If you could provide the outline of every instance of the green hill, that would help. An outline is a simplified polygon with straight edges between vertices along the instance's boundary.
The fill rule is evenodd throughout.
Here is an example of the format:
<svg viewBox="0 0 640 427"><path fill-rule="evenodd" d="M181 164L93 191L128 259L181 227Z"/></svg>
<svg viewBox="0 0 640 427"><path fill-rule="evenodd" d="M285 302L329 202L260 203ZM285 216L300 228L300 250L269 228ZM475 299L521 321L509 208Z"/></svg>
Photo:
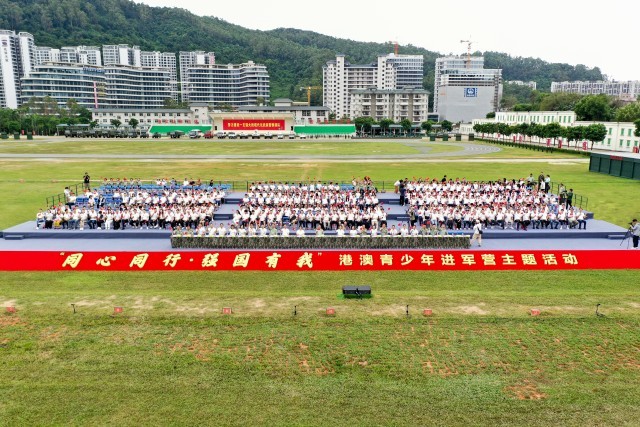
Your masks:
<svg viewBox="0 0 640 427"><path fill-rule="evenodd" d="M392 46L388 44L358 42L295 29L277 29L269 31L250 30L214 17L199 17L183 9L152 7L126 0L0 0L0 28L33 33L38 46L98 45L126 43L139 46L145 50L173 51L198 50L215 51L218 63L235 63L251 60L267 65L271 76L272 98L285 97L296 99L306 98L299 86L322 84L322 64L343 52L351 62L372 62L377 54L391 52ZM552 64L539 59L514 57L497 52L486 52L486 66L491 67L503 67L505 80L536 80L541 90L549 90L551 80L593 80L603 78L599 68L590 69L582 65ZM409 45L400 47L401 53L425 55L425 88L432 90L435 59L439 53ZM313 94L315 103L320 103L321 94L317 92Z"/></svg>

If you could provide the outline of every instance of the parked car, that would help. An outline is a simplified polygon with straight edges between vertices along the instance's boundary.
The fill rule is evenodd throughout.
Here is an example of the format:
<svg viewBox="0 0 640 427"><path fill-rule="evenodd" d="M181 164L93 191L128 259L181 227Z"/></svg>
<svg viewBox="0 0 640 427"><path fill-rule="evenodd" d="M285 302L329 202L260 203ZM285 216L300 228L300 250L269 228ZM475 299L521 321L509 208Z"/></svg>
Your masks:
<svg viewBox="0 0 640 427"><path fill-rule="evenodd" d="M264 138L267 139L271 139L273 138L273 134L270 132L268 132L264 134Z"/></svg>
<svg viewBox="0 0 640 427"><path fill-rule="evenodd" d="M215 134L216 138L221 139L225 139L227 135L226 136L225 132L218 132Z"/></svg>
<svg viewBox="0 0 640 427"><path fill-rule="evenodd" d="M188 135L190 139L199 139L202 135L202 134L201 130L197 129L192 129L194 130L189 131Z"/></svg>
<svg viewBox="0 0 640 427"><path fill-rule="evenodd" d="M141 130L140 133L140 138L148 138L149 136L149 134L147 130Z"/></svg>
<svg viewBox="0 0 640 427"><path fill-rule="evenodd" d="M295 132L291 132L290 134L289 132L289 139L295 139L296 137L296 136Z"/></svg>
<svg viewBox="0 0 640 427"><path fill-rule="evenodd" d="M214 135L212 131L208 131L204 133L203 137L206 139L211 139L215 136Z"/></svg>
<svg viewBox="0 0 640 427"><path fill-rule="evenodd" d="M156 139L161 138L161 134L160 132L156 132L153 134L153 138Z"/></svg>
<svg viewBox="0 0 640 427"><path fill-rule="evenodd" d="M184 135L184 132L180 131L171 131L173 132L169 132L169 136L174 139L180 138L180 137Z"/></svg>
<svg viewBox="0 0 640 427"><path fill-rule="evenodd" d="M252 134L251 137L253 139L260 139L260 135L256 129Z"/></svg>
<svg viewBox="0 0 640 427"><path fill-rule="evenodd" d="M238 135L240 139L247 139L249 138L249 134L245 133L241 133Z"/></svg>
<svg viewBox="0 0 640 427"><path fill-rule="evenodd" d="M302 139L306 139L307 137L307 135L305 134L299 134L298 133L297 138Z"/></svg>
<svg viewBox="0 0 640 427"><path fill-rule="evenodd" d="M278 133L277 135L277 139L284 139L285 135L282 133Z"/></svg>
<svg viewBox="0 0 640 427"><path fill-rule="evenodd" d="M234 132L229 132L227 135L229 139L235 139L237 138L237 134Z"/></svg>

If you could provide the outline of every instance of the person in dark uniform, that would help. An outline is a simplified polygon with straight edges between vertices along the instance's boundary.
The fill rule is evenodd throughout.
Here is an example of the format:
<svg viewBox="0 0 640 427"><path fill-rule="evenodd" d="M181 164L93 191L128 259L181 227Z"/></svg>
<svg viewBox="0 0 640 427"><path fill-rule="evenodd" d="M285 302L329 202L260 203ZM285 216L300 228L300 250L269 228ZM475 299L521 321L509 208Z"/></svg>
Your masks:
<svg viewBox="0 0 640 427"><path fill-rule="evenodd" d="M89 189L90 187L90 177L88 173L89 172L85 172L83 179L84 189Z"/></svg>

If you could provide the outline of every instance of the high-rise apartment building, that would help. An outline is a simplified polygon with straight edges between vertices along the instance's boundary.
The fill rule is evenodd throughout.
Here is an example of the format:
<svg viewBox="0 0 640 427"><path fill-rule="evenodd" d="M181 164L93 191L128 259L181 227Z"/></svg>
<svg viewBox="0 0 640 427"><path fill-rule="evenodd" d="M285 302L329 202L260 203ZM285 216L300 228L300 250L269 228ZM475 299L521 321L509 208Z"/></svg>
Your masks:
<svg viewBox="0 0 640 427"><path fill-rule="evenodd" d="M182 101L190 103L203 103L218 107L222 105L227 105L233 107L256 105L259 97L264 102L268 102L270 95L270 81L266 66L250 61L246 63L221 65L215 64L198 64L184 67L181 61ZM181 52L179 57L183 58L185 52Z"/></svg>
<svg viewBox="0 0 640 427"><path fill-rule="evenodd" d="M497 111L502 97L502 69L484 69L484 58L476 56L450 56L436 59L434 93L434 113L438 113L441 120L446 120L454 122L468 122L479 117L484 117L487 113Z"/></svg>
<svg viewBox="0 0 640 427"><path fill-rule="evenodd" d="M182 82L180 89L184 100L184 95L187 90L187 86L183 76L185 76L188 68L197 67L201 68L207 66L212 66L216 65L215 52L193 51L181 51L179 54L179 58L180 78Z"/></svg>
<svg viewBox="0 0 640 427"><path fill-rule="evenodd" d="M78 64L49 63L35 66L29 76L22 79L22 103L26 103L31 99L49 97L55 100L59 106L64 108L70 99L74 99L79 105L89 108L97 108L105 104L106 86L105 72L104 68Z"/></svg>
<svg viewBox="0 0 640 427"><path fill-rule="evenodd" d="M118 45L103 45L102 49L103 59L103 63L105 66L112 65L125 65L137 67L141 67L141 49L137 46L130 47L126 44L122 44Z"/></svg>
<svg viewBox="0 0 640 427"><path fill-rule="evenodd" d="M141 51L140 56L142 67L161 68L167 69L170 71L171 81L171 98L178 102L178 82L177 67L176 54L171 52L147 51Z"/></svg>
<svg viewBox="0 0 640 427"><path fill-rule="evenodd" d="M351 91L350 95L351 99L350 104L350 117L372 117L377 121L386 118L399 122L405 119L409 120L414 124L419 124L428 120L428 107L429 91L422 89L407 88L399 89L382 89L371 88L367 89L358 89Z"/></svg>
<svg viewBox="0 0 640 427"><path fill-rule="evenodd" d="M29 74L33 66L35 55L35 48L33 36L29 33L23 32L16 34L15 32L6 30L0 30L0 108L16 108L20 105L21 91L20 79Z"/></svg>
<svg viewBox="0 0 640 427"><path fill-rule="evenodd" d="M357 65L349 63L343 54L338 54L335 60L329 61L323 67L323 104L328 107L339 117L347 116L351 113L350 102L350 95L352 91L373 88L384 90L392 90L408 87L421 89L423 76L423 55L379 55L375 63Z"/></svg>
<svg viewBox="0 0 640 427"><path fill-rule="evenodd" d="M104 66L106 91L105 104L112 108L160 108L164 106L164 101L168 98L173 97L171 82L171 72L166 68L137 67L118 65Z"/></svg>

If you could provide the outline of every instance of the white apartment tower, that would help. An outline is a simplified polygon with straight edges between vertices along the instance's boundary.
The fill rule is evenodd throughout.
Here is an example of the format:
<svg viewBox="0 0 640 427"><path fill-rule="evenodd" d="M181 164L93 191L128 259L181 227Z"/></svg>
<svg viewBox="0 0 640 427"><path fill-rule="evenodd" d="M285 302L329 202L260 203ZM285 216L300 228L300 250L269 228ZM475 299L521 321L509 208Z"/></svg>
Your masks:
<svg viewBox="0 0 640 427"><path fill-rule="evenodd" d="M125 65L137 67L141 67L141 49L137 46L130 47L126 44L122 44L118 45L105 45L102 47L103 59L103 65L107 66L110 65Z"/></svg>
<svg viewBox="0 0 640 427"><path fill-rule="evenodd" d="M57 63L61 61L60 49L42 46L35 46L35 52L34 61L35 65L40 65L50 63Z"/></svg>
<svg viewBox="0 0 640 427"><path fill-rule="evenodd" d="M434 112L439 114L441 120L448 120L454 122L469 122L475 118L484 117L488 112L497 112L502 94L502 69L484 69L484 58L475 56L450 56L436 59L434 91Z"/></svg>
<svg viewBox="0 0 640 427"><path fill-rule="evenodd" d="M194 67L199 67L214 66L216 63L215 54L214 52L194 51L180 51L179 55L180 79L182 80L181 89L182 96L184 101L185 94L188 90L184 77L187 73L187 69Z"/></svg>
<svg viewBox="0 0 640 427"><path fill-rule="evenodd" d="M147 51L141 51L140 56L141 66L144 67L168 69L171 77L171 97L176 101L178 101L178 82L177 67L176 54L171 52Z"/></svg>
<svg viewBox="0 0 640 427"><path fill-rule="evenodd" d="M21 93L20 79L29 74L33 66L35 57L35 48L33 36L29 33L21 32L16 35L14 31L0 30L0 108L16 108L20 105Z"/></svg>
<svg viewBox="0 0 640 427"><path fill-rule="evenodd" d="M352 91L373 88L384 90L393 90L407 87L422 88L423 70L423 55L399 55L391 54L378 56L377 61L370 64L357 65L349 63L343 54L337 54L335 60L329 61L323 67L323 105L328 107L340 118L351 114L350 100Z"/></svg>

